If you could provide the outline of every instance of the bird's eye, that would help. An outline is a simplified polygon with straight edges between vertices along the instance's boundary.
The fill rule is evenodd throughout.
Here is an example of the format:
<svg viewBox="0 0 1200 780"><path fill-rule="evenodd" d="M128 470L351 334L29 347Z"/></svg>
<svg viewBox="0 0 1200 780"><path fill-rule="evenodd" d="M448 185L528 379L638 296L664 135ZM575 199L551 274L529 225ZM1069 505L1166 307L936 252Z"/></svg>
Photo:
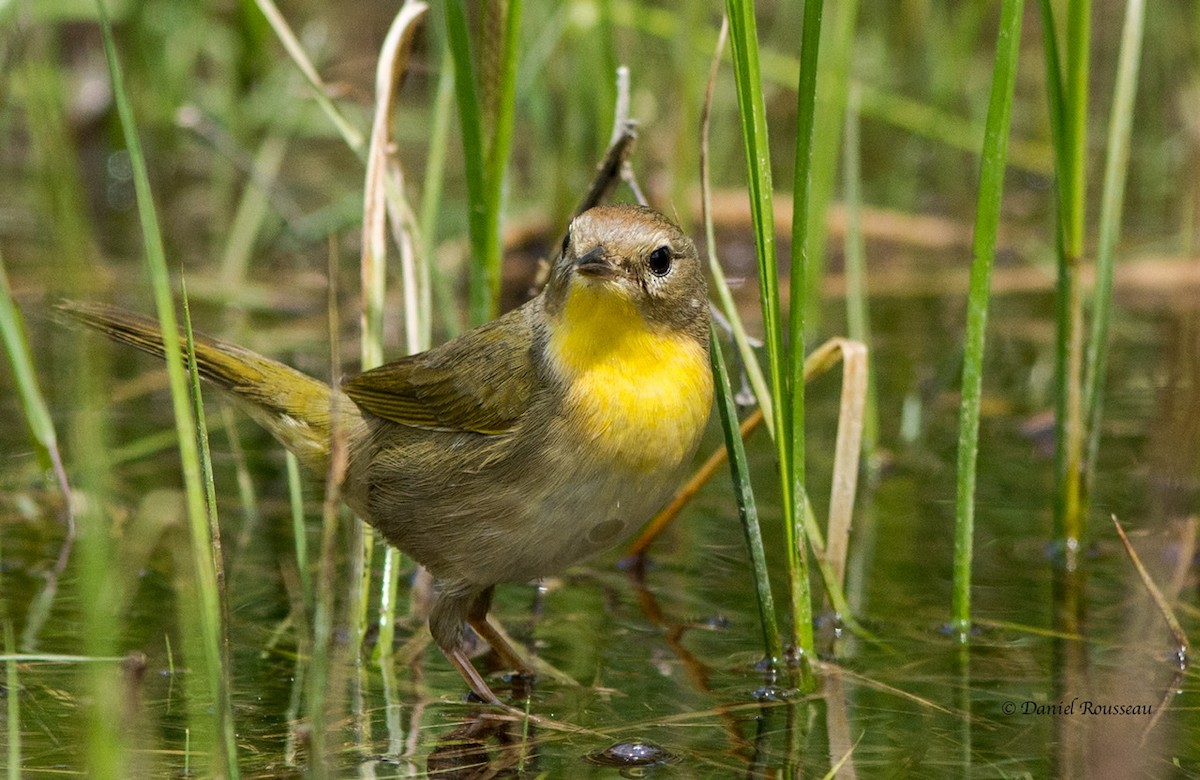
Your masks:
<svg viewBox="0 0 1200 780"><path fill-rule="evenodd" d="M652 251L647 262L652 273L660 277L664 276L670 272L672 265L672 257L670 248L664 245L659 247Z"/></svg>
<svg viewBox="0 0 1200 780"><path fill-rule="evenodd" d="M569 229L565 235L564 235L560 251L560 255L565 256L567 252L570 242L570 234Z"/></svg>

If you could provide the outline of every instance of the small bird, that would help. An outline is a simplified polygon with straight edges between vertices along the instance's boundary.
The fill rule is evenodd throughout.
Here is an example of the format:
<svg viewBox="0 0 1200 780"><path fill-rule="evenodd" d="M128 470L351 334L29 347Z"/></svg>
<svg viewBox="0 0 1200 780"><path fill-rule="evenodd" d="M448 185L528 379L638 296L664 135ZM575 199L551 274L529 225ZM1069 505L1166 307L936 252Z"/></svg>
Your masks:
<svg viewBox="0 0 1200 780"><path fill-rule="evenodd" d="M331 446L331 408L336 404L339 424L348 437L348 462L343 490L345 502L387 540L429 570L436 586L428 624L435 642L481 700L500 702L463 650L466 623L514 670L528 675L530 667L488 618L495 585L544 577L621 542L647 520L673 492L690 463L711 411L712 379L708 355L709 314L705 279L693 242L663 214L637 205L595 206L573 219L543 292L517 309L424 353L408 356L347 379L338 389L249 350L215 338L195 338L199 374L225 392L316 474L325 474ZM59 307L71 317L120 341L161 356L163 347L158 321L106 306L68 301Z"/></svg>

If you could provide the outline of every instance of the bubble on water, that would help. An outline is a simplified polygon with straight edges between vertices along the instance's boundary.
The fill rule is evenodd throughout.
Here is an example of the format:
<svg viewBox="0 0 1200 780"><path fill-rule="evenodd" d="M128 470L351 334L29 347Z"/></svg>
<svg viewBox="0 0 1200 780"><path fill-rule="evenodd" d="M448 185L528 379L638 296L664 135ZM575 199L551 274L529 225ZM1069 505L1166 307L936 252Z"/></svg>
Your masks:
<svg viewBox="0 0 1200 780"><path fill-rule="evenodd" d="M593 763L606 766L619 767L643 767L657 765L673 761L677 758L664 748L652 742L639 740L633 740L624 742L618 742L603 750L594 752L588 755L587 759Z"/></svg>

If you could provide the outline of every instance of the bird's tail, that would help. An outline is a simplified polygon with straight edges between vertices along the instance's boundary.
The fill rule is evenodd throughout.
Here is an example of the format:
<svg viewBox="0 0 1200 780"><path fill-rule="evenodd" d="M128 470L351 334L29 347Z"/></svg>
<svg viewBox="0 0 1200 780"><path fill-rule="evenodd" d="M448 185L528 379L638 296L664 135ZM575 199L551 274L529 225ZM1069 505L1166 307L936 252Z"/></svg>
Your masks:
<svg viewBox="0 0 1200 780"><path fill-rule="evenodd" d="M338 402L339 426L350 427L361 417L354 404L339 391L334 393L328 385L281 363L234 344L212 337L194 334L197 367L201 377L221 389L315 473L324 474L327 467L332 430L331 403ZM128 344L150 354L163 357L165 353L161 329L157 320L103 304L67 301L55 306L60 312L118 342Z"/></svg>

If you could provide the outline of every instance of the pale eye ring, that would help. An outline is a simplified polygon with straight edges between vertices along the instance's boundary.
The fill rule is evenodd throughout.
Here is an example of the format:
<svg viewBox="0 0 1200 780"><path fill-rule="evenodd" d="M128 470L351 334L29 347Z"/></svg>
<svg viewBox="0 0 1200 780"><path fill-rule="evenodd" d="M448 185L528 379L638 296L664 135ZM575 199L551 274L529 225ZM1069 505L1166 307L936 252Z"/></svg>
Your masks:
<svg viewBox="0 0 1200 780"><path fill-rule="evenodd" d="M648 267L653 274L660 277L666 276L671 271L673 259L671 251L668 246L664 245L653 250L650 254L648 260Z"/></svg>

